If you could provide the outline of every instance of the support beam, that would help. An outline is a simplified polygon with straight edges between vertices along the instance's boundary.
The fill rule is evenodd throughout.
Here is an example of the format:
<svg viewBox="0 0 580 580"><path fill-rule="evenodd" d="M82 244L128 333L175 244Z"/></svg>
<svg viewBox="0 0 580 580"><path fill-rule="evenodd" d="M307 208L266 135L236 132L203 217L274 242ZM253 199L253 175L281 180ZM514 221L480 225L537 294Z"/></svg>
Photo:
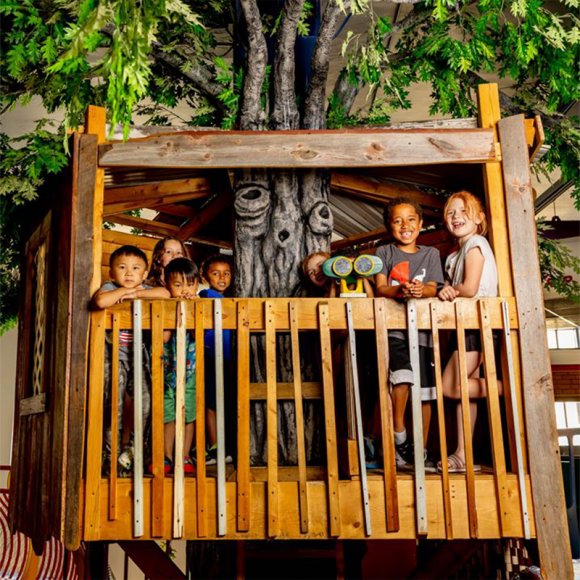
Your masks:
<svg viewBox="0 0 580 580"><path fill-rule="evenodd" d="M141 218L123 214L108 216L107 220L117 224L123 225L143 230L144 231L154 233L161 236L171 236L176 235L179 231L179 227L175 225Z"/></svg>
<svg viewBox="0 0 580 580"><path fill-rule="evenodd" d="M147 578L151 580L164 580L166 579L185 580L186 576L172 560L168 554L154 541L143 541L139 542L131 541L122 541L117 543L125 552Z"/></svg>
<svg viewBox="0 0 580 580"><path fill-rule="evenodd" d="M431 165L445 163L468 162L484 163L496 159L492 129L469 129L445 130L429 129L399 130L395 129L369 130L273 131L246 132L242 131L188 132L148 138L134 141L105 143L99 147L99 163L101 167L131 166L136 167L243 168L301 168L374 167L397 165Z"/></svg>
<svg viewBox="0 0 580 580"><path fill-rule="evenodd" d="M233 196L229 192L216 195L198 212L197 216L192 219L183 226L177 233L177 237L185 241L201 230L204 226L213 221L220 214L231 206L233 202Z"/></svg>
<svg viewBox="0 0 580 580"><path fill-rule="evenodd" d="M547 336L544 316L542 286L540 275L534 215L534 204L523 114L499 120L498 126L503 156L503 175L506 191L506 205L508 219L515 293L517 300L521 342L525 409L533 503L537 528L538 547L542 571L545 578L573 578L573 572L560 461L560 456L556 426L553 388L547 346Z"/></svg>

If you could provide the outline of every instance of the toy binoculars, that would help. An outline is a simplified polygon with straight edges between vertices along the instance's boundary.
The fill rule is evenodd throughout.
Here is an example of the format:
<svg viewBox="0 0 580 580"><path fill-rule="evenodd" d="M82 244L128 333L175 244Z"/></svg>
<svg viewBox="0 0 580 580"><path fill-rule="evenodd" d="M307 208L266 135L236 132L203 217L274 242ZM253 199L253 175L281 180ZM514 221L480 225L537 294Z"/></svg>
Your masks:
<svg viewBox="0 0 580 580"><path fill-rule="evenodd" d="M337 256L330 258L323 263L322 268L325 275L332 278L340 279L340 294L353 297L355 295L367 296L363 291L362 278L371 276L381 271L383 266L381 259L374 255L363 254L355 258L343 256ZM353 290L348 289L348 284L356 284L356 288Z"/></svg>

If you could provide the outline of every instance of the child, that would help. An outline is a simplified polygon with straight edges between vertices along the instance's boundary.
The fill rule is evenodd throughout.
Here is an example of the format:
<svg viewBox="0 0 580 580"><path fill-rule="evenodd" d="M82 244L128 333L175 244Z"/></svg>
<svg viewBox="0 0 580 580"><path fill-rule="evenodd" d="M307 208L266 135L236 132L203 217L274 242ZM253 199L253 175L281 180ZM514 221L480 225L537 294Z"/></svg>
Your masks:
<svg viewBox="0 0 580 580"><path fill-rule="evenodd" d="M127 300L145 298L169 298L169 292L164 288L153 288L143 283L147 275L147 258L143 251L134 246L126 245L114 251L110 258L110 281L106 282L97 292L93 299L93 306L98 309L104 309ZM132 331L125 330L120 332L119 341L119 372L117 409L119 430L118 434L119 448L121 440L123 411L123 404L126 392L131 397L133 393L133 360L132 353L133 335ZM144 368L142 389L143 399L143 425L147 424L150 413L150 358L148 349L143 347L143 362ZM120 455L118 459L122 468L129 469L132 462L132 446L130 442ZM105 450L110 456L110 424L105 431ZM106 382L110 381L110 349L108 349L108 359L105 371ZM106 398L110 398L110 390L105 393Z"/></svg>
<svg viewBox="0 0 580 580"><path fill-rule="evenodd" d="M460 191L449 197L444 208L444 218L446 227L457 240L460 249L447 257L445 268L447 281L437 296L442 300L452 301L458 297L471 298L485 296L497 296L497 269L493 253L487 240L483 237L487 231L486 218L481 202L472 194L466 191ZM465 332L466 346L466 361L470 399L484 398L486 394L486 380L479 378L479 369L482 361L480 332L477 330ZM445 368L442 376L444 396L458 400L461 396L458 356L456 345L453 354ZM457 421L458 445L456 451L448 457L449 472L465 473L465 445L462 418L461 403L457 404ZM475 401L470 401L470 409L472 436L477 414L477 405ZM498 389L501 395L502 385L498 380ZM480 466L473 466L476 471L481 470Z"/></svg>
<svg viewBox="0 0 580 580"><path fill-rule="evenodd" d="M302 261L302 270L307 283L307 296L336 297L337 293L335 280L326 276L322 270L322 264L332 256L327 252L320 251L309 255Z"/></svg>
<svg viewBox="0 0 580 580"><path fill-rule="evenodd" d="M164 427L165 473L171 473L173 466L175 431L176 401L176 334L171 331L164 331ZM196 472L189 454L193 442L196 412L196 386L195 379L196 351L194 339L188 331L186 337L185 429L184 446L184 473L192 475ZM175 258L165 266L164 275L167 288L173 298L192 299L196 298L199 279L199 274L196 264L187 258Z"/></svg>
<svg viewBox="0 0 580 580"><path fill-rule="evenodd" d="M439 254L436 249L417 245L416 241L420 233L422 225L422 210L416 202L403 196L387 204L384 213L384 224L394 241L391 244L378 248L376 255L383 261L383 269L376 277L376 295L400 300L435 297L437 293L437 288L443 284L443 276ZM413 449L406 432L404 418L409 388L414 381L413 369L411 365L408 340L404 332L394 330L389 333L389 369L393 407L396 457L397 468L404 470L412 470L413 458ZM419 344L421 384L422 389L424 442L426 442L430 424L431 406L430 401L435 398L434 388L433 357L429 332L419 332ZM435 471L435 465L426 454L425 469L429 471Z"/></svg>
<svg viewBox="0 0 580 580"><path fill-rule="evenodd" d="M189 254L182 240L172 237L166 237L158 242L155 246L153 251L151 273L148 283L153 286L165 286L164 269L173 259L182 257L189 258Z"/></svg>
<svg viewBox="0 0 580 580"><path fill-rule="evenodd" d="M217 461L217 436L216 413L215 340L214 330L208 330L205 334L205 386L206 424L208 439L207 465L214 465ZM223 298L230 287L232 282L232 265L231 260L228 256L217 254L206 259L202 266L202 277L210 288L200 291L199 296L203 298ZM224 383L227 379L227 375L231 368L232 353L231 332L226 330L223 334ZM232 462L232 456L226 455L226 462ZM230 397L234 394L229 392Z"/></svg>

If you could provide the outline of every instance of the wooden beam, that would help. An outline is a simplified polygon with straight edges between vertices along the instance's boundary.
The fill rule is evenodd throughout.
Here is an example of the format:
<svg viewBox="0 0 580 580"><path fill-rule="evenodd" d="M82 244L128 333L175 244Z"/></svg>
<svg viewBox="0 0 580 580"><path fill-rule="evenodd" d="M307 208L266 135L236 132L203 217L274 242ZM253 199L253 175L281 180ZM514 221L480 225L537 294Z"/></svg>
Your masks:
<svg viewBox="0 0 580 580"><path fill-rule="evenodd" d="M175 180L136 185L128 187L116 187L106 189L104 194L105 214L112 214L133 209L139 209L152 204L156 205L167 204L205 197L211 192L210 182L205 178L191 178L189 179Z"/></svg>
<svg viewBox="0 0 580 580"><path fill-rule="evenodd" d="M155 205L149 204L147 208L166 214L178 217L188 218L192 218L196 216L199 211L190 206L177 204L178 203L170 203L172 204Z"/></svg>
<svg viewBox="0 0 580 580"><path fill-rule="evenodd" d="M113 142L100 145L99 163L101 167L129 166L138 167L244 168L288 168L377 167L395 165L430 165L443 163L470 162L482 163L496 159L492 130L486 129L420 129L408 130L388 129L362 130L272 131L247 132L241 131L223 131L185 132L172 135L158 136L124 142Z"/></svg>
<svg viewBox="0 0 580 580"><path fill-rule="evenodd" d="M414 187L395 182L385 182L367 178L358 175L333 172L331 176L331 180L330 184L332 189L358 195L364 194L367 199L381 203L404 196L412 198L424 208L431 208L442 209L444 202L444 198L427 194Z"/></svg>
<svg viewBox="0 0 580 580"><path fill-rule="evenodd" d="M192 235L187 240L193 244L211 246L226 249L233 249L233 241L215 239L211 238Z"/></svg>
<svg viewBox="0 0 580 580"><path fill-rule="evenodd" d="M129 541L120 541L119 545L147 578L152 580L173 579L183 579L185 580L186 576L172 560L170 556L154 541L143 541L139 542Z"/></svg>
<svg viewBox="0 0 580 580"><path fill-rule="evenodd" d="M109 243L118 244L119 246L126 245L135 245L146 250L152 251L157 243L159 242L159 238L156 238L148 236L141 236L134 234L107 229L102 229L102 238L105 243Z"/></svg>
<svg viewBox="0 0 580 580"><path fill-rule="evenodd" d="M151 232L163 236L169 236L176 235L179 231L179 227L175 225L151 220L149 220L124 214L119 214L117 215L110 216L106 219L112 222L118 224L140 229L147 232Z"/></svg>
<svg viewBox="0 0 580 580"><path fill-rule="evenodd" d="M533 163L535 159L539 153L541 148L545 141L545 137L542 120L540 115L536 115L534 119L534 131L535 129L534 140L531 148L530 155L530 163Z"/></svg>
<svg viewBox="0 0 580 580"><path fill-rule="evenodd" d="M180 231L178 228L177 237L183 240L187 240L199 231L206 225L214 220L220 214L232 205L233 201L233 196L230 192L217 195L213 198L198 212L197 216L192 219L183 226Z"/></svg>
<svg viewBox="0 0 580 580"><path fill-rule="evenodd" d="M569 536L567 532L566 509L561 471L560 456L556 426L553 389L547 345L547 336L544 316L542 285L539 268L533 195L523 115L517 115L499 121L498 125L503 155L503 175L506 191L506 204L509 223L509 236L512 249L512 267L520 330L526 423L528 439L530 472L532 484L532 496L537 527L538 548L543 575L547 578L573 578Z"/></svg>

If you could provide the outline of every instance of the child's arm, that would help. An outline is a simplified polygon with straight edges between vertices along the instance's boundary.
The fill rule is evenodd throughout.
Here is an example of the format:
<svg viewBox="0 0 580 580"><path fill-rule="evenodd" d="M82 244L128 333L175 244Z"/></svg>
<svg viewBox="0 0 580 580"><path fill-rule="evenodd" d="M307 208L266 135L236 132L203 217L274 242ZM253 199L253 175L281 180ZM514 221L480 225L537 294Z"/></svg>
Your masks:
<svg viewBox="0 0 580 580"><path fill-rule="evenodd" d="M409 284L409 289L410 297L415 298L429 298L437 296L437 281L429 281L426 283L421 282L418 280L414 280Z"/></svg>
<svg viewBox="0 0 580 580"><path fill-rule="evenodd" d="M458 296L469 298L476 296L482 276L485 259L481 251L478 247L474 247L473 249L469 250L465 257L464 272L465 272L463 282L455 286L455 290L458 292Z"/></svg>
<svg viewBox="0 0 580 580"><path fill-rule="evenodd" d="M94 295L92 303L94 307L101 310L112 306L120 302L134 294L135 290L121 287L113 290L100 290Z"/></svg>
<svg viewBox="0 0 580 580"><path fill-rule="evenodd" d="M374 289L372 284L369 279L365 277L364 279L363 277L363 288L368 298L374 298Z"/></svg>
<svg viewBox="0 0 580 580"><path fill-rule="evenodd" d="M172 331L168 330L165 330L163 334L163 342L166 343L171 339L172 335Z"/></svg>
<svg viewBox="0 0 580 580"><path fill-rule="evenodd" d="M171 296L170 292L165 288L161 286L157 287L142 289L137 289L135 292L135 298L153 299L158 298L170 298Z"/></svg>
<svg viewBox="0 0 580 580"><path fill-rule="evenodd" d="M394 286L390 286L389 287L387 277L383 274L379 272L376 276L376 296L390 298L395 299L399 299L404 297L404 285Z"/></svg>

